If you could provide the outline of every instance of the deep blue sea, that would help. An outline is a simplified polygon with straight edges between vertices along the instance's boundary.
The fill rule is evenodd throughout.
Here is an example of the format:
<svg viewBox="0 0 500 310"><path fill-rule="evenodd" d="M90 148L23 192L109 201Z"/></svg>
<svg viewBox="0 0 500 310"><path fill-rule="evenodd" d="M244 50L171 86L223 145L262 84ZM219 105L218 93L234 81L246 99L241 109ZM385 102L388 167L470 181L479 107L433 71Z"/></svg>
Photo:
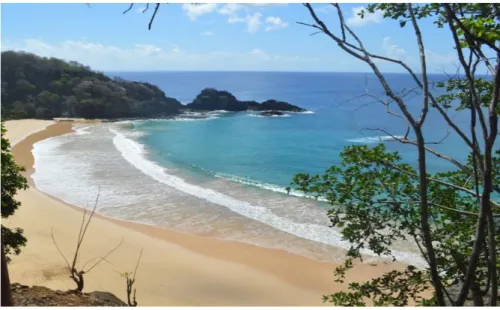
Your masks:
<svg viewBox="0 0 500 310"><path fill-rule="evenodd" d="M191 102L202 89L208 87L229 91L239 99L262 101L269 99L281 100L308 109L309 113L290 113L282 117L260 117L251 113L228 113L221 111L206 114L198 120L182 116L172 120L146 120L83 126L77 125L75 133L43 141L35 145L36 171L34 177L37 187L71 203L83 205L95 196L96 187L101 186L100 212L105 215L217 238L233 240L283 249L320 260L339 260L347 246L338 232L330 228L326 214L327 204L296 195L286 195L285 190L296 173L303 172L316 174L339 162L339 154L345 146L355 144L373 145L383 141L389 150L399 151L407 163L416 164L415 147L394 142L384 130L395 136L405 135L406 126L400 119L386 112L386 108L400 114L396 105L387 101L378 81L373 74L352 73L236 72L121 72L108 75L157 84L167 95L185 103ZM460 140L445 126L437 112L431 109L425 127L428 142L440 141L446 136L444 143L431 146L462 161L468 155ZM421 96L414 89L416 84L405 74L387 74L388 83L397 91L408 93L405 98L412 113L417 116L421 109ZM408 244L395 245L400 259L418 263L418 255ZM430 172L453 168L444 161L429 155L428 161ZM466 114L452 111L450 115L465 128ZM433 81L444 80L445 76L430 76Z"/></svg>

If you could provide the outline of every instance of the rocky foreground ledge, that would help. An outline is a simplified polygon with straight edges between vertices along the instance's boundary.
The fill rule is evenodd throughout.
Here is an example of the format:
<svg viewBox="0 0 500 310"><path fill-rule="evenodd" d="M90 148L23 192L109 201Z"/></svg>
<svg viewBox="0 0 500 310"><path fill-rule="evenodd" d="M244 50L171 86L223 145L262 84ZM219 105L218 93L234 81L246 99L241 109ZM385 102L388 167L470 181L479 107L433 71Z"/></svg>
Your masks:
<svg viewBox="0 0 500 310"><path fill-rule="evenodd" d="M294 112L304 112L308 110L302 108L283 101L273 100L267 100L261 103L254 101L240 101L232 94L226 91L220 91L213 88L206 88L190 103L185 106L188 110L203 111L213 111L222 110L234 112L247 111L271 111Z"/></svg>
<svg viewBox="0 0 500 310"><path fill-rule="evenodd" d="M14 306L28 306L32 307L45 306L84 306L88 307L103 306L119 307L120 306L126 306L128 305L112 294L107 292L101 292L83 293L72 291L68 291L52 290L46 287L40 286L34 286L30 287L17 283L13 283L11 287Z"/></svg>

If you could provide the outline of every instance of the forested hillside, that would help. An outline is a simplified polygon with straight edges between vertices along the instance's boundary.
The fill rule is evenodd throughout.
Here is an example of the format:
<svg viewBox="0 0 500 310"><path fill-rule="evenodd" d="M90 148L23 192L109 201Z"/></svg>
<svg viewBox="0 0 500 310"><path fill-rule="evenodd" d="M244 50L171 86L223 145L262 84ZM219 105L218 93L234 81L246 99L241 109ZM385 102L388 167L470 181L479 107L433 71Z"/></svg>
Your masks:
<svg viewBox="0 0 500 310"><path fill-rule="evenodd" d="M167 97L157 86L146 83L126 81L119 78L112 79L99 72L93 71L89 68L76 62L67 62L54 58L44 58L32 54L21 52L6 51L1 53L1 105L2 119L37 118L46 119L62 117L107 118L158 117L177 114L182 106L176 99Z"/></svg>

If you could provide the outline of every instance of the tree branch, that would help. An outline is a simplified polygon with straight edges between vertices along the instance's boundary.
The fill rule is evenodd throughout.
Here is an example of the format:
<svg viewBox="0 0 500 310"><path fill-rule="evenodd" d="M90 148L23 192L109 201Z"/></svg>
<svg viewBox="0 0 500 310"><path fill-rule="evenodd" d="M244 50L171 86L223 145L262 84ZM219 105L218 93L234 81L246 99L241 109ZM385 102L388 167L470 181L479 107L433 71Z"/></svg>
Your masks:
<svg viewBox="0 0 500 310"><path fill-rule="evenodd" d="M157 3L155 7L154 11L148 26L148 30L151 30L153 22L161 4L162 3Z"/></svg>
<svg viewBox="0 0 500 310"><path fill-rule="evenodd" d="M135 3L131 3L128 9L123 12L122 14L126 14L128 12L133 8L134 4Z"/></svg>
<svg viewBox="0 0 500 310"><path fill-rule="evenodd" d="M428 80L427 73L427 67L426 63L425 50L422 38L422 35L413 11L412 4L408 2L407 7L409 11L412 23L417 40L417 42L419 49L419 55L420 59L422 80L423 88L423 106L421 114L417 123L421 126L425 120L428 112L429 100Z"/></svg>
<svg viewBox="0 0 500 310"><path fill-rule="evenodd" d="M123 236L120 242L120 243L111 250L104 256L99 259L98 262L97 262L93 265L87 270L84 270L84 267L81 268L82 270L82 272L86 273L90 272L90 271L104 260L106 260L108 256L112 254L123 242Z"/></svg>

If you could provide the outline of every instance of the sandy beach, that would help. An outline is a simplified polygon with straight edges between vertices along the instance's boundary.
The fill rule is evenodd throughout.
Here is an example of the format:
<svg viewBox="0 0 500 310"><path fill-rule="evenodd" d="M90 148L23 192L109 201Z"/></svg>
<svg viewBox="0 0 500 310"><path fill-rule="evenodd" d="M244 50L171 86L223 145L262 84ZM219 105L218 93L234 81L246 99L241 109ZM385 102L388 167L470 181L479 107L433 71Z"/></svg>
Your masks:
<svg viewBox="0 0 500 310"><path fill-rule="evenodd" d="M85 276L85 291L109 291L126 301L125 280L121 273L133 271L139 252L144 249L136 283L138 305L143 306L312 306L322 305L322 295L344 289L347 285L335 283L333 273L336 264L319 262L280 250L263 248L242 243L214 239L185 234L170 230L112 219L97 215L91 223L85 240L83 244L78 266L82 266L89 260L104 255L123 240L122 244L108 259L111 264L104 262ZM69 277L64 260L58 252L51 238L51 229L59 246L67 258L71 258L83 213L79 207L69 205L58 199L38 191L30 180L30 188L19 193L17 197L22 204L16 214L2 223L10 227L22 227L29 242L20 255L13 258L9 268L11 281L27 285L41 285L56 289L71 289L76 287ZM33 173L34 158L31 151L35 143L53 136L71 133L72 121L19 120L6 122L7 136L14 144L13 153L17 162L27 168L26 176ZM394 268L394 264L379 264L375 266L360 263L349 273L348 280L365 280Z"/></svg>

